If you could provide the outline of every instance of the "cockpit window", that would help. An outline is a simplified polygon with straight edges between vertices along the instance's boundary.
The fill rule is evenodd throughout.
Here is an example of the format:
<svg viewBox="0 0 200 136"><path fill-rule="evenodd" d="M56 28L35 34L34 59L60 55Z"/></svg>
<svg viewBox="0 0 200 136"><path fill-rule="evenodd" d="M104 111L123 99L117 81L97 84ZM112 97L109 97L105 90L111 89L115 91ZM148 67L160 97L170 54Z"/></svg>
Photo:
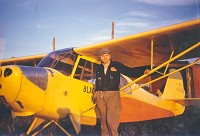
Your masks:
<svg viewBox="0 0 200 136"><path fill-rule="evenodd" d="M60 50L53 52L48 55L42 60L41 61L38 65L40 67L49 67L57 70L65 75L70 75L72 71L74 65L77 57L77 54L71 49L67 49L65 50Z"/></svg>
<svg viewBox="0 0 200 136"><path fill-rule="evenodd" d="M74 78L87 82L94 83L95 77L95 72L96 66L97 64L91 62L81 58L76 69L75 73Z"/></svg>

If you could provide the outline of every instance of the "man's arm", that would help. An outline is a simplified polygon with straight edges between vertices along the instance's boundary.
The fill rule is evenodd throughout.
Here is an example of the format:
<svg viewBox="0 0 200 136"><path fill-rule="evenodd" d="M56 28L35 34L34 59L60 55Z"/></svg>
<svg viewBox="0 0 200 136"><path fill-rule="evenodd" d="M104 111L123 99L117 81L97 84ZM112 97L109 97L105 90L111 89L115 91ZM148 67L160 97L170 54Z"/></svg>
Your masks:
<svg viewBox="0 0 200 136"><path fill-rule="evenodd" d="M119 63L119 65L120 73L121 73L129 77L137 78L143 75L144 74L148 74L150 72L149 68L150 70L150 66L135 67L132 68L124 65L121 63Z"/></svg>

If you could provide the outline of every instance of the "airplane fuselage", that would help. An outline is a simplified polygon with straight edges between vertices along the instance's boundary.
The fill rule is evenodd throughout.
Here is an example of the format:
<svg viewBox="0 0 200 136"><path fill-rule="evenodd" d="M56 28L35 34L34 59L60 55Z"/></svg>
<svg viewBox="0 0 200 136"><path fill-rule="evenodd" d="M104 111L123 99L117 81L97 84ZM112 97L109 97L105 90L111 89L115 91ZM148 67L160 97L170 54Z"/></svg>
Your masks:
<svg viewBox="0 0 200 136"><path fill-rule="evenodd" d="M67 114L71 112L75 113L78 112L83 112L93 105L91 100L93 85L90 83L81 81L70 77L71 76L66 76L56 70L49 68L32 67L22 66L5 66L0 69L5 73L8 69L12 71L10 75L6 76L2 75L1 80L2 87L0 93L0 95L4 96L6 100L12 108L16 115L18 114L26 116L34 114L39 117L44 118L58 120L58 119L66 117ZM81 103L84 101L84 104Z"/></svg>

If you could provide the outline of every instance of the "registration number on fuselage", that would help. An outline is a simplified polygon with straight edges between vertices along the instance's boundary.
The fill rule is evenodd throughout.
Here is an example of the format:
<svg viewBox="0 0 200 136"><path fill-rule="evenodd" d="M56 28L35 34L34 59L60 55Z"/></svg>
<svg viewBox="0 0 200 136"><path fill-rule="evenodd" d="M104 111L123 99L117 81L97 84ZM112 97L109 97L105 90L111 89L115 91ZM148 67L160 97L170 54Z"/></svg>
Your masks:
<svg viewBox="0 0 200 136"><path fill-rule="evenodd" d="M89 86L84 86L83 91L83 92L88 93L92 93L94 89L93 87Z"/></svg>

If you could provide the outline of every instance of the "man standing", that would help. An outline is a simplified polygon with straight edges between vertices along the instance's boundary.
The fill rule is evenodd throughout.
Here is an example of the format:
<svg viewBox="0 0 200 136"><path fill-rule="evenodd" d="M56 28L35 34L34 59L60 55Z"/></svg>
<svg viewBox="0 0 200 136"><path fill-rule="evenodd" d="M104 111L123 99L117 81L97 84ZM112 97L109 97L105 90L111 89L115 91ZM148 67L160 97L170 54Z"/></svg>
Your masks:
<svg viewBox="0 0 200 136"><path fill-rule="evenodd" d="M97 67L96 74L96 92L94 93L95 101L99 110L101 119L101 135L104 136L118 136L119 119L120 115L121 106L120 99L119 85L120 81L120 73L130 77L137 77L141 76L144 72L135 68L131 68L126 66L119 62L112 61L111 59L111 55L109 49L105 48L100 49L100 54L101 64Z"/></svg>

